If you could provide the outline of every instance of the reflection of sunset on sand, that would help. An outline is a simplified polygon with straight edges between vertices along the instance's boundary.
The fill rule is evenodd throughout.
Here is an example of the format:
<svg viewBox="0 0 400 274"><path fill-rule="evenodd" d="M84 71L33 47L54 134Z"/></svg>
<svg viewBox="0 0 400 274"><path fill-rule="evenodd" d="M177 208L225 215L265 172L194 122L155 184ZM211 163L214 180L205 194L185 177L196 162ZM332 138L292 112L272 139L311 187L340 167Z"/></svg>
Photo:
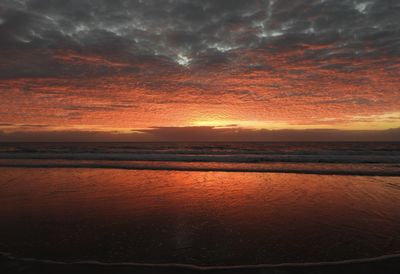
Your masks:
<svg viewBox="0 0 400 274"><path fill-rule="evenodd" d="M13 254L25 257L34 257L37 253L43 258L59 260L95 260L117 262L131 261L153 263L182 263L206 265L220 265L333 261L374 257L397 252L400 211L400 198L398 191L398 178L306 175L267 173L194 172L72 169L2 169L0 201L8 203L0 209L0 214L5 226L3 244ZM97 244L105 245L108 249L96 249ZM298 254L295 259L290 254Z"/></svg>

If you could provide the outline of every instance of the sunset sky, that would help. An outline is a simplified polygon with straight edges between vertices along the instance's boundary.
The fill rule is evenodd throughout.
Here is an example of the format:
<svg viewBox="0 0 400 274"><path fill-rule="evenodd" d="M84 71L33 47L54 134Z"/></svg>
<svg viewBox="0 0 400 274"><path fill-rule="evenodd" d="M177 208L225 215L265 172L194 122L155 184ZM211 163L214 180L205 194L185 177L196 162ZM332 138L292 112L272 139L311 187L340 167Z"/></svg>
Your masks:
<svg viewBox="0 0 400 274"><path fill-rule="evenodd" d="M151 141L168 140L343 140L400 140L400 2L396 0L237 0L98 0L0 0L0 141L95 140Z"/></svg>

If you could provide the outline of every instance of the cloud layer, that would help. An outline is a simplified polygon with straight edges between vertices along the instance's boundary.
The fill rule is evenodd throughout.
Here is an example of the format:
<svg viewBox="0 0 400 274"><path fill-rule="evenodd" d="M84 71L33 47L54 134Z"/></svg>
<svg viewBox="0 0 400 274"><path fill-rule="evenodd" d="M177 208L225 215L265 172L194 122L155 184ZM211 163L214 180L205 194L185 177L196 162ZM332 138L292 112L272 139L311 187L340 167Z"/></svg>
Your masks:
<svg viewBox="0 0 400 274"><path fill-rule="evenodd" d="M334 142L339 141L355 142L362 141L383 141L394 142L400 140L400 129L380 130L327 130L323 129L319 130L264 130L266 129L255 130L243 128L191 127L169 127L165 128L154 128L141 131L122 134L114 132L88 131L50 131L46 130L42 131L24 131L7 133L0 131L0 140L10 142L30 141L35 142L66 142L70 141L75 142L205 142L209 142L213 141L222 142L236 142L240 141L253 142L313 142L330 141Z"/></svg>
<svg viewBox="0 0 400 274"><path fill-rule="evenodd" d="M317 1L295 0L198 1L182 0L131 0L96 1L82 0L1 0L0 8L0 122L16 125L27 124L43 124L72 130L101 128L105 130L114 130L168 126L187 126L202 122L217 123L232 122L239 125L269 128L362 128L381 129L400 126L400 5L397 0L321 0Z"/></svg>

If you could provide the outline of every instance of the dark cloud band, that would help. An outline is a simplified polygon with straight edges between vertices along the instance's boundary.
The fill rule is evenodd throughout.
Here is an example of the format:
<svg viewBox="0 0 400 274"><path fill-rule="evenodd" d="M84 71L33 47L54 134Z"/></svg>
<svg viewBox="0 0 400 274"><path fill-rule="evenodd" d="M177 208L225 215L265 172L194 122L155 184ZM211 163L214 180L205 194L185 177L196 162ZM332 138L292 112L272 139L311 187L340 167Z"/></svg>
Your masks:
<svg viewBox="0 0 400 274"><path fill-rule="evenodd" d="M255 0L238 1L222 0L193 1L185 0L163 1L159 0L137 1L118 0L114 1L62 0L49 1L45 0L3 0L0 4L0 45L1 49L50 50L68 50L104 54L109 58L128 58L132 56L163 56L183 66L198 62L202 63L214 60L225 60L234 57L228 53L237 49L260 48L270 48L279 50L307 45L330 45L326 47L308 51L304 58L312 58L320 61L335 58L351 58L392 56L400 54L400 7L398 1L392 0L381 1L377 0L323 0L319 1Z"/></svg>

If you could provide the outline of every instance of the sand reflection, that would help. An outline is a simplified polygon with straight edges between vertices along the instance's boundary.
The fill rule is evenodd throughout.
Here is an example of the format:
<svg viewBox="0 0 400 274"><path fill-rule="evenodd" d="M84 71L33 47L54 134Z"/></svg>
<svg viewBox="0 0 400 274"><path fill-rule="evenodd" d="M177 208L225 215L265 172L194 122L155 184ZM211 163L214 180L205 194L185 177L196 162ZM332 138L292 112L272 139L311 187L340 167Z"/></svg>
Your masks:
<svg viewBox="0 0 400 274"><path fill-rule="evenodd" d="M0 215L3 225L0 235L0 243L3 250L26 256L52 258L67 260L87 259L105 261L170 262L205 264L244 264L335 260L382 255L400 251L400 203L399 178L342 176L299 175L295 174L203 172L66 169L15 169L1 169L0 188Z"/></svg>

